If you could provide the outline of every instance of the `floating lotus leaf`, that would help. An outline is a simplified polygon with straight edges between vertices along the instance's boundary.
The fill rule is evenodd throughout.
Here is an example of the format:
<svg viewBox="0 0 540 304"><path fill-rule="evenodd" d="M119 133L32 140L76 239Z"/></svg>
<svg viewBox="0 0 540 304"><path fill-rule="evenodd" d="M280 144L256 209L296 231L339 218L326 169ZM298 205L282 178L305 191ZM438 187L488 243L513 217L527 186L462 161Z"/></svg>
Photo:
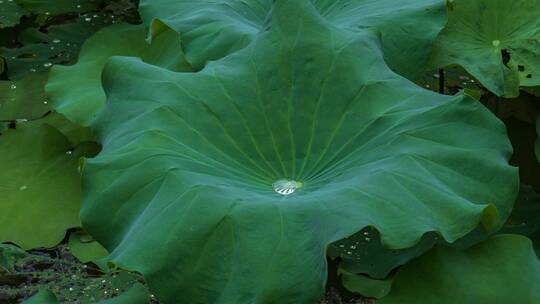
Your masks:
<svg viewBox="0 0 540 304"><path fill-rule="evenodd" d="M53 64L63 64L72 63L76 61L80 46L86 39L98 30L112 22L108 15L104 14L95 14L87 16L82 16L71 23L67 23L59 25L53 25L47 28L46 33L34 28L29 28L19 35L19 42L24 46L15 48L8 48L4 47L0 48L0 56L4 57L7 63L8 76L13 80L20 79L29 74L43 72L47 72Z"/></svg>
<svg viewBox="0 0 540 304"><path fill-rule="evenodd" d="M0 28L11 27L19 24L21 17L28 13L22 8L14 1L9 1L5 0L0 3ZM0 71L1 73L1 68Z"/></svg>
<svg viewBox="0 0 540 304"><path fill-rule="evenodd" d="M449 17L448 25L440 34L436 41L433 57L433 63L440 67L455 64L460 65L476 78L490 91L500 96L513 97L519 95L519 86L540 86L540 20L538 16L538 7L540 7L540 0L518 0L514 1L500 0L454 0L449 5L448 11Z"/></svg>
<svg viewBox="0 0 540 304"><path fill-rule="evenodd" d="M526 237L514 235L499 235L466 250L460 251L447 247L437 247L424 256L411 262L399 270L395 278L389 295L379 301L380 304L418 304L439 303L443 304L466 303L540 303L540 291L537 287L540 283L540 264L534 252L530 241Z"/></svg>
<svg viewBox="0 0 540 304"><path fill-rule="evenodd" d="M30 120L40 118L49 111L50 107L45 97L44 86L47 80L47 74L32 74L18 81L0 81L0 120L5 121L24 120Z"/></svg>
<svg viewBox="0 0 540 304"><path fill-rule="evenodd" d="M444 0L409 0L397 2L393 0L312 0L313 4L323 17L335 26L358 31L365 28L371 28L381 32L384 52L391 68L404 75L414 79L423 69L431 52L431 44L446 22ZM181 33L187 60L200 70L208 61L221 58L248 45L258 33L265 31L268 27L273 0L254 0L240 1L234 0L200 1L182 0L178 1L156 0L142 0L139 8L143 19L148 26L157 18Z"/></svg>
<svg viewBox="0 0 540 304"><path fill-rule="evenodd" d="M141 272L158 299L164 303L176 303L178 293L194 303L312 303L323 293L327 274L326 247L371 225L380 232L382 244L390 248L406 248L415 245L426 232L435 231L450 243L459 239L482 223L489 231L499 228L508 215L517 191L517 170L507 164L512 150L503 124L478 102L464 95L444 96L423 89L392 72L385 63L377 36L370 31L351 31L338 28L321 16L310 1L280 1L272 9L270 28L241 51L209 64L199 73L179 73L145 63L138 59L114 57L105 67L103 79L108 102L94 125L104 149L99 156L86 162L83 180L84 201L81 213L85 229L111 252L108 261L121 267Z"/></svg>
<svg viewBox="0 0 540 304"><path fill-rule="evenodd" d="M81 198L80 175L78 171L79 157L84 156L91 156L96 152L93 145L81 145L74 148L65 136L50 125L37 122L19 124L16 130L7 130L0 137L0 197L0 242L10 241L17 244L26 249L40 247L52 247L64 238L66 229L80 226L80 221L78 216Z"/></svg>
<svg viewBox="0 0 540 304"><path fill-rule="evenodd" d="M145 27L126 24L118 24L103 29L87 40L82 48L78 63L72 66L56 66L51 70L49 80L46 88L47 94L56 110L64 115L69 119L82 125L88 125L105 102L105 94L101 86L101 73L106 61L112 56L133 56L140 57L149 62L175 70L189 70L190 68L184 60L178 35L172 31L165 31L150 45L145 41L146 33ZM162 42L167 40L168 44Z"/></svg>
<svg viewBox="0 0 540 304"><path fill-rule="evenodd" d="M104 0L16 0L19 4L27 10L31 12L36 14L55 15L78 12L78 13L85 12L92 10L97 9Z"/></svg>

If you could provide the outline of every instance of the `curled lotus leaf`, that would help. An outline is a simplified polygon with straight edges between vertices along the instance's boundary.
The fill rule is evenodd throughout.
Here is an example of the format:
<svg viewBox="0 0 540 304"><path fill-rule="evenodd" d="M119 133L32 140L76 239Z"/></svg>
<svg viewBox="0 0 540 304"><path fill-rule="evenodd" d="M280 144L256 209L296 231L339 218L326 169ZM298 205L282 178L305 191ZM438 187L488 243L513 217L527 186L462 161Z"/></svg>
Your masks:
<svg viewBox="0 0 540 304"><path fill-rule="evenodd" d="M449 3L448 10L449 17L448 24L440 34L436 41L433 53L433 64L441 67L456 64L461 66L477 79L490 91L500 96L513 97L519 95L519 86L534 87L540 85L540 20L538 16L538 7L540 7L540 0L518 0L514 1L498 0L454 0Z"/></svg>
<svg viewBox="0 0 540 304"><path fill-rule="evenodd" d="M444 0L407 0L397 2L393 0L312 0L313 5L328 22L335 26L356 31L361 35L362 29L371 28L381 33L385 58L392 69L409 78L416 78L429 59L432 43L444 26L446 20ZM271 22L271 11L274 0L252 0L242 1L234 0L200 1L182 0L178 1L158 0L141 0L139 8L143 19L147 25L151 25L156 18L181 33L187 60L196 68L200 69L210 60L216 60L245 47L261 32L265 30Z"/></svg>
<svg viewBox="0 0 540 304"><path fill-rule="evenodd" d="M83 177L84 198L81 215L85 229L111 253L106 259L110 264L143 273L152 293L163 303L176 303L178 293L196 303L312 303L323 293L327 274L326 247L369 226L379 230L383 245L390 248L406 248L415 245L426 232L435 231L450 243L465 235L482 223L489 231L499 228L509 214L518 186L517 170L507 163L512 151L504 125L479 103L465 95L443 96L423 89L391 71L385 63L378 37L370 31L359 32L335 27L318 12L310 0L276 1L272 11L270 27L243 50L211 63L197 73L175 72L143 62L137 58L115 57L104 68L103 80L108 102L93 125L104 148L97 157L86 161Z"/></svg>

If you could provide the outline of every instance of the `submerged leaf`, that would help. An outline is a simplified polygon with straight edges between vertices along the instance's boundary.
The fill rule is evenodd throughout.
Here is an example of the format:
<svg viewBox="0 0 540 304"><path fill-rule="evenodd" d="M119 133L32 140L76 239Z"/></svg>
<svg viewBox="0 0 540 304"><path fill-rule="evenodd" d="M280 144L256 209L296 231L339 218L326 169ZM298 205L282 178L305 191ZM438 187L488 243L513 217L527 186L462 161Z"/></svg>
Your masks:
<svg viewBox="0 0 540 304"><path fill-rule="evenodd" d="M13 80L22 78L28 74L46 72L55 64L65 64L72 63L76 60L81 44L91 35L98 30L112 22L108 15L104 14L95 14L96 18L87 17L81 16L73 22L59 25L53 25L47 28L46 32L33 28L29 28L23 31L18 37L19 42L24 46L15 48L8 48L4 47L0 48L0 56L4 57L7 64L8 76Z"/></svg>
<svg viewBox="0 0 540 304"><path fill-rule="evenodd" d="M0 2L0 28L12 27L19 24L21 17L28 13L22 8L14 1L9 1L5 0L5 1ZM0 71L1 73L1 68Z"/></svg>
<svg viewBox="0 0 540 304"><path fill-rule="evenodd" d="M16 0L20 5L29 11L35 14L58 15L68 13L78 12L79 13L88 11L93 10L99 7L103 0L36 0Z"/></svg>
<svg viewBox="0 0 540 304"><path fill-rule="evenodd" d="M499 235L463 251L447 247L437 247L425 255L404 266L396 275L389 295L377 302L381 304L426 304L437 303L444 304L467 303L540 303L540 289L536 288L540 285L540 264L534 252L530 241L525 237L513 235Z"/></svg>
<svg viewBox="0 0 540 304"><path fill-rule="evenodd" d="M199 73L177 73L130 58L112 58L106 66L103 76L108 103L94 124L104 148L99 156L86 162L83 181L85 196L81 215L85 229L110 251L109 261L121 267L140 271L147 280L150 288L163 303L175 303L178 293L196 303L313 303L323 292L327 271L325 252L328 245L370 226L380 231L383 244L391 248L412 247L426 232L436 231L450 243L464 236L481 223L490 231L499 228L509 214L517 189L517 170L507 164L511 149L503 124L479 103L466 96L444 96L422 89L391 71L386 65L376 36L369 31L339 29L324 19L307 0L295 1L276 1L271 18L271 30L260 34L247 48L208 65ZM290 195L277 194L272 186L279 180L294 181L300 187Z"/></svg>
<svg viewBox="0 0 540 304"><path fill-rule="evenodd" d="M476 78L489 90L499 96L514 97L519 95L519 86L540 86L540 20L538 16L540 4L540 0L454 0L450 9L448 25L440 34L436 41L433 56L433 64L439 67L443 67L454 64L460 65Z"/></svg>

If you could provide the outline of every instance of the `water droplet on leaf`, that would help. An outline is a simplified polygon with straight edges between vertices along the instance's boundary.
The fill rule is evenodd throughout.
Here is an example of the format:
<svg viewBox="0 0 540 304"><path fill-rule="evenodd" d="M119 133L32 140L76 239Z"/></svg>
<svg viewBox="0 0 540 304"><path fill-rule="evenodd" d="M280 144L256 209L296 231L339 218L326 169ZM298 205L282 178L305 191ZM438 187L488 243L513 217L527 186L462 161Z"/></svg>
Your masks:
<svg viewBox="0 0 540 304"><path fill-rule="evenodd" d="M294 193L295 191L303 186L303 183L301 182L296 181L292 180L281 179L273 183L273 188L276 193L286 196Z"/></svg>

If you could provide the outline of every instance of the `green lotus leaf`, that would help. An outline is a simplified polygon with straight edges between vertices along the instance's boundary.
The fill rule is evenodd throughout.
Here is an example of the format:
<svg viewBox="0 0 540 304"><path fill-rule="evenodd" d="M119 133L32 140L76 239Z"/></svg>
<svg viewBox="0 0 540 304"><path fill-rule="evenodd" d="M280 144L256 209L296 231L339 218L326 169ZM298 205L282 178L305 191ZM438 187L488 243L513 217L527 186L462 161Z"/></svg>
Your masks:
<svg viewBox="0 0 540 304"><path fill-rule="evenodd" d="M390 291L393 281L393 277L386 279L379 280L371 278L367 276L350 273L340 268L338 271L341 277L341 281L344 287L348 290L352 292L360 294L365 297L376 298L382 298L387 295Z"/></svg>
<svg viewBox="0 0 540 304"><path fill-rule="evenodd" d="M540 303L540 291L537 287L540 282L540 264L532 248L531 242L526 237L514 235L499 235L466 250L461 251L447 247L437 247L422 257L406 265L397 273L390 294L379 301L380 304L407 304L440 303L444 304L465 303Z"/></svg>
<svg viewBox="0 0 540 304"><path fill-rule="evenodd" d="M68 245L69 243L70 252L80 261L84 263L97 260L102 258L108 255L107 250L96 241L87 233L83 231L77 231L70 234L69 240Z"/></svg>
<svg viewBox="0 0 540 304"><path fill-rule="evenodd" d="M40 247L52 247L64 238L66 229L81 226L78 214L81 200L80 172L78 172L79 156L91 156L95 153L93 145L81 145L74 148L64 135L48 124L36 123L19 124L16 130L7 130L0 137L0 164L1 168L0 177L0 242L10 241L17 244L26 249Z"/></svg>
<svg viewBox="0 0 540 304"><path fill-rule="evenodd" d="M19 24L21 17L28 13L22 8L14 1L9 1L5 0L0 3L0 28L12 27ZM1 73L1 68L0 71Z"/></svg>
<svg viewBox="0 0 540 304"><path fill-rule="evenodd" d="M361 273L377 279L384 279L389 275L391 271L432 248L437 242L438 238L436 235L426 234L422 238L414 247L401 249L393 249L385 248L381 242L380 237L377 231L371 227L369 227L347 238L332 244L328 249L328 255L333 258L341 258L340 267L343 271L357 274Z"/></svg>
<svg viewBox="0 0 540 304"><path fill-rule="evenodd" d="M100 29L112 22L108 15L104 14L97 14L87 17L82 16L71 23L67 23L59 25L53 25L47 28L45 33L36 28L27 28L18 36L19 42L24 46L13 48L8 48L4 47L0 48L0 55L6 60L8 73L9 78L13 80L21 79L28 74L44 72L47 72L53 64L66 64L75 62L81 45L87 38Z"/></svg>
<svg viewBox="0 0 540 304"><path fill-rule="evenodd" d="M448 10L449 18L448 24L440 34L436 41L433 53L433 64L440 67L456 64L461 66L477 79L490 91L500 96L511 97L519 96L519 86L540 86L540 23L537 12L540 5L540 0L518 0L514 1L498 0L453 0Z"/></svg>
<svg viewBox="0 0 540 304"><path fill-rule="evenodd" d="M117 24L103 29L87 40L82 48L78 63L72 66L55 66L51 71L46 88L47 94L55 110L64 115L69 119L81 125L88 125L105 102L106 98L101 85L101 73L106 61L113 56L131 56L142 57L145 61L174 70L191 70L184 59L178 35L171 30L162 32L150 45L145 41L146 29L142 26L138 26L126 24Z"/></svg>
<svg viewBox="0 0 540 304"><path fill-rule="evenodd" d="M444 0L409 0L396 2L392 0L312 0L313 4L325 19L337 27L355 30L370 28L380 31L382 35L382 43L386 58L391 68L403 75L414 78L422 71L430 55L431 44L446 22ZM158 0L141 0L139 8L141 15L147 25L151 25L156 18L167 24L182 34L182 39L187 60L200 70L208 61L221 58L248 45L259 33L266 30L270 21L269 14L274 0L254 0L240 1L234 0L200 1L182 0L178 1Z"/></svg>
<svg viewBox="0 0 540 304"><path fill-rule="evenodd" d="M19 4L27 10L31 12L36 14L55 15L78 12L78 13L90 11L98 8L103 1L104 0L16 0Z"/></svg>
<svg viewBox="0 0 540 304"><path fill-rule="evenodd" d="M18 81L0 81L0 120L4 121L25 120L30 120L39 118L48 112L50 108L48 102L45 97L44 86L47 80L47 74L32 74Z"/></svg>
<svg viewBox="0 0 540 304"><path fill-rule="evenodd" d="M179 73L151 65L134 58L112 58L104 69L103 80L108 102L93 125L104 148L99 156L86 162L83 178L84 199L81 213L84 228L111 253L107 261L122 268L141 272L158 299L164 303L175 303L178 293L196 303L312 303L323 293L327 272L325 252L328 245L370 226L380 231L382 243L389 248L406 248L415 245L426 232L435 231L450 243L462 237L482 223L489 230L499 229L509 213L517 191L517 170L507 164L512 151L503 124L479 103L464 95L444 96L423 89L392 72L386 65L376 36L370 31L351 31L337 28L322 17L308 0L296 1L276 1L271 18L271 30L261 34L243 50L208 65L199 73Z"/></svg>

